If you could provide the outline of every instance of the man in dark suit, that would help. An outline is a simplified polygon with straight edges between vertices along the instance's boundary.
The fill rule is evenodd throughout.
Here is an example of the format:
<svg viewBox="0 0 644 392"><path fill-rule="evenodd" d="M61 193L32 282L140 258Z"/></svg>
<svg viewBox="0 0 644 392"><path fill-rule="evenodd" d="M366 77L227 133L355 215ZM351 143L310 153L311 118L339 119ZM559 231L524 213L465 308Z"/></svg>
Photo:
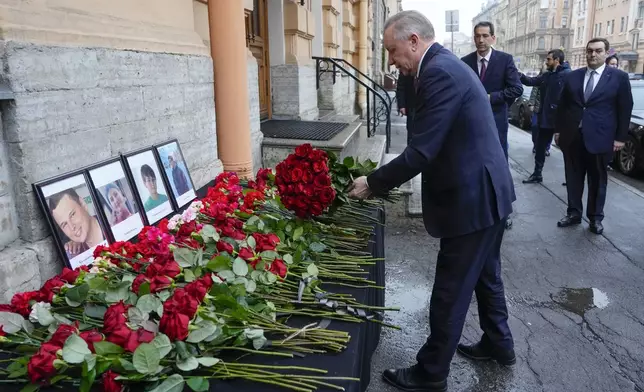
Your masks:
<svg viewBox="0 0 644 392"><path fill-rule="evenodd" d="M523 180L523 184L540 183L543 181L542 171L545 163L546 152L552 140L554 133L554 125L557 108L563 87L565 78L570 71L569 64L564 62L564 52L559 49L554 49L547 54L546 59L547 72L540 74L535 77L528 77L521 73L520 78L522 83L528 86L535 86L534 90L540 91L540 102L539 106L540 110L538 115L537 124L538 128L535 152L535 164L533 173L527 179Z"/></svg>
<svg viewBox="0 0 644 392"><path fill-rule="evenodd" d="M560 147L564 155L566 182L568 197L568 207L566 216L558 222L558 227L567 227L580 224L583 210L582 198L585 180L588 176L588 195L586 215L590 222L590 231L600 235L603 231L602 221L604 217L603 210L606 198L607 182L607 165L615 152L622 148L628 135L633 101L628 74L615 68L606 67L605 61L609 48L609 42L602 38L594 38L587 43L586 50L587 67L570 72L566 78L557 112L557 118L555 126L555 141Z"/></svg>
<svg viewBox="0 0 644 392"><path fill-rule="evenodd" d="M383 42L390 55L390 63L406 74L417 77L416 105L411 144L399 156L367 177L358 177L351 186L350 196L361 199L385 192L400 185L422 172L422 205L425 227L430 235L441 239L430 306L430 336L417 355L417 364L409 368L385 370L383 376L386 381L403 390L446 392L451 360L456 350L470 358L484 360L493 359L505 365L515 364L513 340L507 321L508 315L501 276L500 251L506 219L512 210L512 202L516 199L509 167L500 143L488 96L476 74L453 54L434 41L434 30L427 18L417 11L404 11L393 16L386 22ZM479 343L469 346L458 344L473 292L476 296L483 335Z"/></svg>
<svg viewBox="0 0 644 392"><path fill-rule="evenodd" d="M396 95L398 110L400 114L407 117L406 121L407 137L407 145L409 145L412 135L411 126L415 104L415 96L414 75L405 75L400 73L397 84Z"/></svg>
<svg viewBox="0 0 644 392"><path fill-rule="evenodd" d="M462 58L465 63L470 66L480 79L488 95L500 141L507 160L508 156L508 108L523 92L523 87L519 79L519 74L516 68L511 55L502 51L494 50L492 46L496 40L494 26L491 22L479 22L474 29L474 39L476 47L476 51ZM509 218L507 222L508 228L512 225Z"/></svg>

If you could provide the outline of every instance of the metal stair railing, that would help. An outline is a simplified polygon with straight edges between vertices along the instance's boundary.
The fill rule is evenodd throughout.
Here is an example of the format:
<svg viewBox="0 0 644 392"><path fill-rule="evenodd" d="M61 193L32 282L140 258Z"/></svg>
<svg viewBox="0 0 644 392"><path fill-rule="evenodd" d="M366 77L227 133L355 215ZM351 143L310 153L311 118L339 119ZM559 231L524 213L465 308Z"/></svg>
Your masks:
<svg viewBox="0 0 644 392"><path fill-rule="evenodd" d="M386 153L389 153L391 142L391 120L392 100L388 93L385 89L345 60L326 57L318 57L314 56L313 58L316 62L316 88L319 89L321 81L327 73L331 73L333 84L335 84L337 74L345 74L362 86L367 90L366 100L367 136L372 137L376 134L377 128L381 122L385 122L386 148ZM350 68L373 84L371 86L343 66L343 64L347 64Z"/></svg>

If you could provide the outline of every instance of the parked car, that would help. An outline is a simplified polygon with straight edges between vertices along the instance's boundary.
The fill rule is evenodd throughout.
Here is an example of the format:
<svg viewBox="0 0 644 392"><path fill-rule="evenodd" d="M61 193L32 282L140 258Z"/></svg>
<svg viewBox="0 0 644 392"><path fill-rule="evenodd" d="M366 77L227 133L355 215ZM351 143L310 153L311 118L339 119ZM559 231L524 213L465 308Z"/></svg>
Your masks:
<svg viewBox="0 0 644 392"><path fill-rule="evenodd" d="M631 80L631 86L634 104L632 112L628 137L623 148L615 154L612 165L614 167L626 175L633 176L644 169L644 80Z"/></svg>
<svg viewBox="0 0 644 392"><path fill-rule="evenodd" d="M531 123L533 107L529 102L530 96L531 95L532 87L528 86L523 86L524 90L522 95L510 106L509 113L509 120L517 124L521 129L529 130L531 126Z"/></svg>

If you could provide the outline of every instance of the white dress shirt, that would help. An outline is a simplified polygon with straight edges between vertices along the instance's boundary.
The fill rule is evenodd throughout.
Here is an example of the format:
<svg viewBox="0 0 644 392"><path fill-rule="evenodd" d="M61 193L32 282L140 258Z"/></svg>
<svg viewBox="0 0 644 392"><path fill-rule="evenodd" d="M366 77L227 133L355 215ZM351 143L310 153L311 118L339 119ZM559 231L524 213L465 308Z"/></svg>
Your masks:
<svg viewBox="0 0 644 392"><path fill-rule="evenodd" d="M593 71L597 72L596 73L593 78L593 92L596 87L606 66L607 65L603 64L600 67ZM590 75L593 70L591 68L587 68L584 78L584 83L581 91L585 91Z"/></svg>
<svg viewBox="0 0 644 392"><path fill-rule="evenodd" d="M481 66L482 68L481 60L484 59L485 59L486 69L486 71L489 66L489 63L493 49L491 47L490 49L485 57L480 56L480 55L477 51L477 61L478 73L480 76L481 72Z"/></svg>
<svg viewBox="0 0 644 392"><path fill-rule="evenodd" d="M416 79L418 79L420 74L421 67L425 56L429 50L434 44L432 44L426 49L422 56L420 60L420 62L418 66L416 77Z"/></svg>

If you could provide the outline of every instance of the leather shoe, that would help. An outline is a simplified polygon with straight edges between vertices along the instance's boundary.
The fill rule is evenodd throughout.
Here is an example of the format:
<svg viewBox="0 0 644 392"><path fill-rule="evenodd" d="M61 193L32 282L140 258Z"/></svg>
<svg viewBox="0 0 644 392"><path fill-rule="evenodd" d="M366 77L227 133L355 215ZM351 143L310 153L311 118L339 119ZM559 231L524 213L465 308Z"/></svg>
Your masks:
<svg viewBox="0 0 644 392"><path fill-rule="evenodd" d="M559 221L558 220L557 226L560 227L568 227L581 224L581 217L571 216L573 215L567 215Z"/></svg>
<svg viewBox="0 0 644 392"><path fill-rule="evenodd" d="M447 385L447 378L440 381L430 381L428 373L423 369L421 365L417 364L408 368L396 369L389 369L384 371L383 378L386 382L404 391L419 392L445 392L448 390Z"/></svg>
<svg viewBox="0 0 644 392"><path fill-rule="evenodd" d="M591 221L590 224L589 228L592 233L600 235L601 234L602 234L604 229L602 223L597 221Z"/></svg>
<svg viewBox="0 0 644 392"><path fill-rule="evenodd" d="M511 229L513 225L513 223L512 219L508 217L506 221L505 228L507 230Z"/></svg>
<svg viewBox="0 0 644 392"><path fill-rule="evenodd" d="M457 351L462 355L470 359L484 361L494 360L501 365L508 366L513 366L516 362L516 358L514 350L492 349L485 346L480 342L472 345L459 344L457 347Z"/></svg>
<svg viewBox="0 0 644 392"><path fill-rule="evenodd" d="M538 174L531 174L529 178L522 181L525 184L530 184L541 183L543 182L543 178L542 175Z"/></svg>

